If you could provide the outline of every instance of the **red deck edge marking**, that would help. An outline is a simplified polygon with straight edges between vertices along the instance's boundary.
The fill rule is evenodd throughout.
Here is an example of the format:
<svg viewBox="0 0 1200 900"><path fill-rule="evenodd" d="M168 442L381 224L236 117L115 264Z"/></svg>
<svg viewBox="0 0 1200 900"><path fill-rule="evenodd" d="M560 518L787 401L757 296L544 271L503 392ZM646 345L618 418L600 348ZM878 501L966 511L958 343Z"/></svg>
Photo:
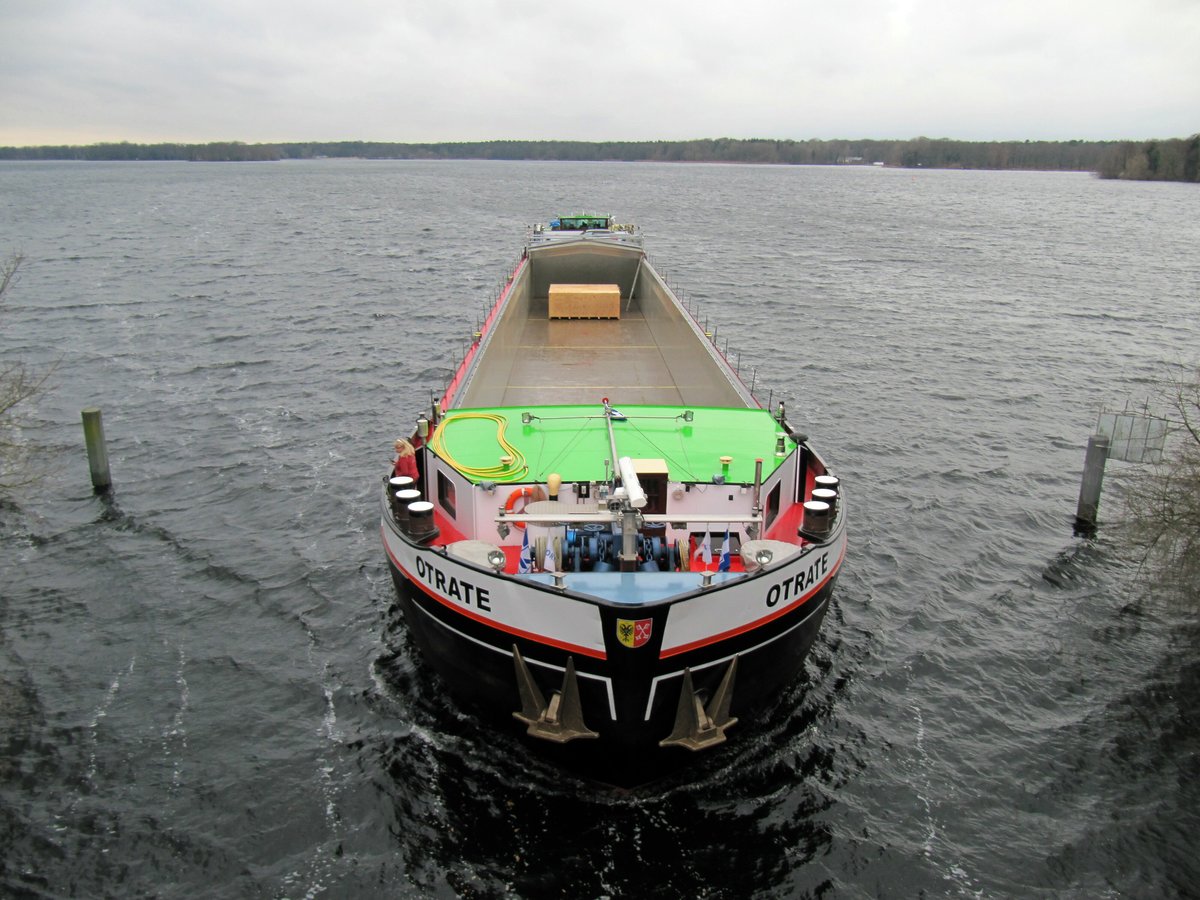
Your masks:
<svg viewBox="0 0 1200 900"><path fill-rule="evenodd" d="M517 264L500 294L487 315L481 329L481 336L480 341L475 343L467 353L454 374L443 395L442 401L444 409L448 411L460 385L461 378L469 368L482 342L482 336L486 334L495 316L496 312L505 301L517 279L518 274L527 261L527 257L523 257Z"/></svg>
<svg viewBox="0 0 1200 900"><path fill-rule="evenodd" d="M813 589L786 607L764 617L731 630L667 650L660 651L659 659L664 659L697 649L749 632L793 611L804 605L821 591L829 580L836 575L844 558L847 544L843 543L842 551L831 572Z"/></svg>
<svg viewBox="0 0 1200 900"><path fill-rule="evenodd" d="M794 502L784 511L780 512L766 532L765 538L795 544L795 534L802 523L803 513L803 504ZM807 488L809 495L811 495L811 488Z"/></svg>
<svg viewBox="0 0 1200 900"><path fill-rule="evenodd" d="M606 651L593 649L553 639L546 636L529 632L506 625L462 607L437 594L406 569L394 555L385 540L385 550L393 563L405 576L409 582L419 588L431 598L452 611L497 630L540 643L600 660L607 660ZM381 533L387 533L381 525Z"/></svg>
<svg viewBox="0 0 1200 900"><path fill-rule="evenodd" d="M439 536L432 543L437 546L444 546L466 538L440 509L435 506L434 515L434 522L439 531Z"/></svg>

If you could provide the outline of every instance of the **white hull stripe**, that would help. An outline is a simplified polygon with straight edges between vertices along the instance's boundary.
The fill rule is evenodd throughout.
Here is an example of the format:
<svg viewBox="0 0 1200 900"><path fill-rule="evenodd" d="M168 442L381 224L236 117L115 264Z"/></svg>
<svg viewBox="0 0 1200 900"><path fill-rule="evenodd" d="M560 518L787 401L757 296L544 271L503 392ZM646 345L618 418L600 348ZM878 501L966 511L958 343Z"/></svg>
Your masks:
<svg viewBox="0 0 1200 900"><path fill-rule="evenodd" d="M767 615L725 631L705 636L687 643L662 649L659 659L664 659L727 640L754 630L794 611L803 605L820 592L839 571L845 554L846 544L843 540L837 561L826 575L810 589L787 605Z"/></svg>
<svg viewBox="0 0 1200 900"><path fill-rule="evenodd" d="M532 632L481 614L471 609L444 597L430 588L404 565L395 554L387 541L386 526L383 526L385 549L391 561L409 582L435 601L456 614L469 618L489 628L586 657L602 660L606 659L607 655L604 650L581 645L543 634Z"/></svg>
<svg viewBox="0 0 1200 900"><path fill-rule="evenodd" d="M821 611L828 602L828 596L799 621L785 631L767 640L748 648L732 654L689 667L693 671L698 671L726 663L735 656L744 656L759 650L778 640L784 638L796 629L801 627L810 619ZM683 676L683 669L673 672L653 677L644 719L650 721L656 691L659 683L668 679L678 678Z"/></svg>
<svg viewBox="0 0 1200 900"><path fill-rule="evenodd" d="M422 607L418 604L414 604L424 615L428 617L438 626L456 635L481 647L512 659L511 652L465 633L447 624ZM616 721L615 699L611 678L582 671L576 670L577 677L603 682L605 686L609 705L610 716L612 720ZM542 661L532 657L522 656L525 662L561 673L565 672L565 667Z"/></svg>

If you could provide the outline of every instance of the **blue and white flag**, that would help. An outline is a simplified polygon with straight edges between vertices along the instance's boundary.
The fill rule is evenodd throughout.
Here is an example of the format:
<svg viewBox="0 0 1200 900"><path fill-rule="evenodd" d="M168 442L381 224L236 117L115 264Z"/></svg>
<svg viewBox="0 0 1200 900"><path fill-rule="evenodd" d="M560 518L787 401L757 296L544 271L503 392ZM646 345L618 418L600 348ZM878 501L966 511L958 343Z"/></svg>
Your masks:
<svg viewBox="0 0 1200 900"><path fill-rule="evenodd" d="M518 574L529 574L532 569L532 561L529 541L528 530L525 529L519 560Z"/></svg>
<svg viewBox="0 0 1200 900"><path fill-rule="evenodd" d="M552 572L556 571L556 558L554 548L554 543L553 538L547 540L546 552L545 555L543 569L546 572Z"/></svg>
<svg viewBox="0 0 1200 900"><path fill-rule="evenodd" d="M718 571L723 572L729 571L730 567L730 534L728 528L727 529L721 549L720 557L718 567Z"/></svg>
<svg viewBox="0 0 1200 900"><path fill-rule="evenodd" d="M707 529L705 535L696 552L702 559L706 567L712 563L711 537Z"/></svg>

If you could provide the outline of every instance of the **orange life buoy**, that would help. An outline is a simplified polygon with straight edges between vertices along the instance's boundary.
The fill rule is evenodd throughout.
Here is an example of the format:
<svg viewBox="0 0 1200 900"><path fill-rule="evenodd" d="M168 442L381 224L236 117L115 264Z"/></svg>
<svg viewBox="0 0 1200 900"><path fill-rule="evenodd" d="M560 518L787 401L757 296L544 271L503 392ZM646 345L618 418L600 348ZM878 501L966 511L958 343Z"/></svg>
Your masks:
<svg viewBox="0 0 1200 900"><path fill-rule="evenodd" d="M538 486L523 486L513 491L508 498L504 508L506 514L519 514L531 503L546 499L546 493ZM516 528L525 529L525 522L513 522Z"/></svg>

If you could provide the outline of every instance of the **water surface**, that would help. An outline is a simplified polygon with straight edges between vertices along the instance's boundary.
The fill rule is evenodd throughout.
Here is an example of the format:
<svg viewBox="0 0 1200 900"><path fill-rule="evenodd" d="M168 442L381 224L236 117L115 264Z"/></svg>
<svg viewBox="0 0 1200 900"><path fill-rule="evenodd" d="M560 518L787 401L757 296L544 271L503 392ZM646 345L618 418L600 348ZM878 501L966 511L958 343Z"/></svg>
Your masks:
<svg viewBox="0 0 1200 900"><path fill-rule="evenodd" d="M0 893L13 896L662 896L1189 896L1200 873L1194 851L1200 778L1196 617L1147 594L1113 529L1088 542L1070 533L1085 444L1100 405L1139 401L1200 343L1197 195L1193 186L1100 181L1084 175L740 166L323 161L264 164L0 164L0 251L28 256L5 307L0 356L54 369L52 390L24 409L20 431L47 477L0 504ZM392 445L446 378L521 248L526 224L586 207L641 224L654 262L713 325L761 396L783 401L847 483L853 518L848 564L804 680L687 779L620 794L576 782L457 712L415 655L396 610L377 531L376 482ZM91 493L78 411L103 407L116 490L105 500Z"/></svg>

